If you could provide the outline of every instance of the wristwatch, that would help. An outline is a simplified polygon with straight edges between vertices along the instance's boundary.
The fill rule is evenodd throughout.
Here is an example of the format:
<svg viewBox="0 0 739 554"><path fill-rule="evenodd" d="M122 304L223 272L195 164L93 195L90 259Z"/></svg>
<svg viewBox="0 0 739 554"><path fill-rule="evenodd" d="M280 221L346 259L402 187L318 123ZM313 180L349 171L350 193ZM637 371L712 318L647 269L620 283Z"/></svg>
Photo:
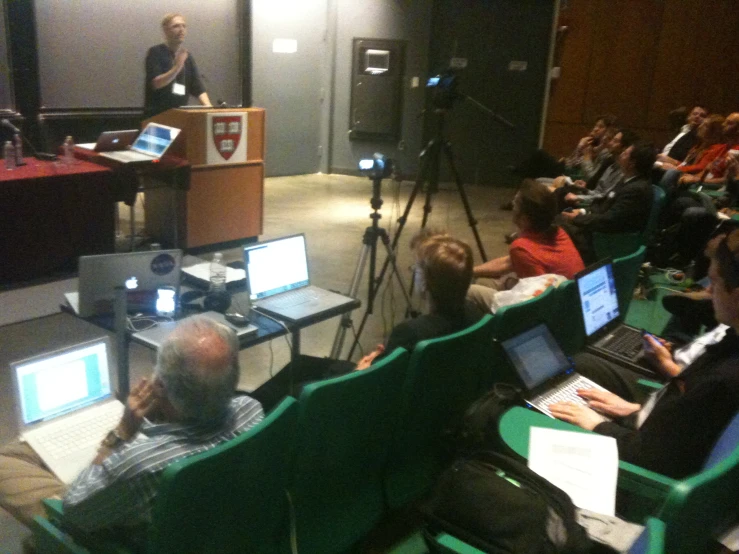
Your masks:
<svg viewBox="0 0 739 554"><path fill-rule="evenodd" d="M127 441L119 433L116 428L109 432L103 440L102 445L108 448L112 449Z"/></svg>

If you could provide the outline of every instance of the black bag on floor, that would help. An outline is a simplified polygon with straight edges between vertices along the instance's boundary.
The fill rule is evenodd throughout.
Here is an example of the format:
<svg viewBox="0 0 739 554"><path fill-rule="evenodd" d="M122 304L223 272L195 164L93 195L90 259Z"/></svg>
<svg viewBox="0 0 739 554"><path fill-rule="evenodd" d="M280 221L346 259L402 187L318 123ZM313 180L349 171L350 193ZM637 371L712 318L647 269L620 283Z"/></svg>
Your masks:
<svg viewBox="0 0 739 554"><path fill-rule="evenodd" d="M431 553L442 552L434 540L438 533L443 531L485 552L492 554L514 553L520 554L584 553L590 551L593 546L584 529L576 522L574 505L566 494L519 462L494 452L485 451L457 461L441 477L433 497L422 509L425 519L424 536Z"/></svg>
<svg viewBox="0 0 739 554"><path fill-rule="evenodd" d="M520 389L508 383L496 383L493 388L472 403L466 411L460 426L456 433L456 449L458 454L462 456L483 450L492 450L500 452L511 452L499 438L498 423L503 414L512 406L524 404Z"/></svg>

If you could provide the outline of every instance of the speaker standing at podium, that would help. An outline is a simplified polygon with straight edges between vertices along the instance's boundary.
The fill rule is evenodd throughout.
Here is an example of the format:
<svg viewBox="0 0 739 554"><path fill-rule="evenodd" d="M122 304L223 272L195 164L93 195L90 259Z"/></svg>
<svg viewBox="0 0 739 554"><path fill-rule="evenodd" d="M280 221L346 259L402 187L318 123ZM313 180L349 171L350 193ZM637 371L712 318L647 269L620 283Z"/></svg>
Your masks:
<svg viewBox="0 0 739 554"><path fill-rule="evenodd" d="M187 32L187 25L183 16L176 13L168 13L162 20L161 25L165 38L165 43L151 47L148 51L146 59L146 80L144 117L148 118L169 109L186 105L190 95L195 96L203 106L212 106L201 79L193 56L182 46Z"/></svg>

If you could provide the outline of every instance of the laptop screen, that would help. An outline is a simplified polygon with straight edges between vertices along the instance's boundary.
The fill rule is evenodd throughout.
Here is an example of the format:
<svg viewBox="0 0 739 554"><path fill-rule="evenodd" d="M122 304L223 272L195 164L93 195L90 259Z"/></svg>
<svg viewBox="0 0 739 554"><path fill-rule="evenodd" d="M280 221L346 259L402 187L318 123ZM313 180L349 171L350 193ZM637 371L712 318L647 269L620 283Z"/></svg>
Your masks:
<svg viewBox="0 0 739 554"><path fill-rule="evenodd" d="M577 277L577 284L586 335L589 337L619 317L618 299L611 262L605 262L588 269Z"/></svg>
<svg viewBox="0 0 739 554"><path fill-rule="evenodd" d="M561 349L545 324L541 324L502 343L503 348L514 367L521 380L527 389L531 390L557 375L570 369L571 363Z"/></svg>
<svg viewBox="0 0 739 554"><path fill-rule="evenodd" d="M80 408L111 396L108 348L108 339L103 338L13 364L15 372L22 422L27 425L50 419Z"/></svg>
<svg viewBox="0 0 739 554"><path fill-rule="evenodd" d="M272 296L276 294L309 285L309 278L307 258L305 236L302 234L248 246L244 250L244 259L247 278L247 284L251 299L256 300Z"/></svg>
<svg viewBox="0 0 739 554"><path fill-rule="evenodd" d="M138 152L148 154L157 157L161 157L178 135L181 130L174 128L154 123L149 123L136 139L131 148Z"/></svg>

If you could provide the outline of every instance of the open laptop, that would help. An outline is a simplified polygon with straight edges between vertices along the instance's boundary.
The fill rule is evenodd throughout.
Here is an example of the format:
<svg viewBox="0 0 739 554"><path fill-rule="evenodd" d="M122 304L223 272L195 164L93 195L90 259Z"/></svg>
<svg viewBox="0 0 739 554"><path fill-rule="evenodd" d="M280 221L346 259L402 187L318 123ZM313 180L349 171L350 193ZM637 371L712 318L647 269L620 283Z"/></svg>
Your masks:
<svg viewBox="0 0 739 554"><path fill-rule="evenodd" d="M251 245L244 247L244 256L247 279L247 287L252 303L252 307L284 320L294 322L312 317L328 310L354 302L352 298L310 285L305 234L299 234Z"/></svg>
<svg viewBox="0 0 739 554"><path fill-rule="evenodd" d="M514 368L518 377L526 390L525 398L529 405L552 417L547 405L563 401L569 401L586 405L586 401L576 394L577 389L593 389L606 390L598 384L576 372L570 360L561 349L546 325L542 323L529 330L502 342L503 349Z"/></svg>
<svg viewBox="0 0 739 554"><path fill-rule="evenodd" d="M575 276L586 338L586 350L618 364L654 378L656 374L644 358L642 330L625 324L619 310L618 298L611 260L606 259L587 268Z"/></svg>
<svg viewBox="0 0 739 554"><path fill-rule="evenodd" d="M149 123L137 137L131 146L126 150L102 153L101 156L123 163L146 162L150 162L160 159L171 145L179 134L181 130L156 123Z"/></svg>
<svg viewBox="0 0 739 554"><path fill-rule="evenodd" d="M128 291L128 312L154 312L155 308L157 287L175 287L175 298L179 298L179 290L182 259L182 251L178 249L86 256L79 257L79 267L78 292L65 293L65 297L68 304L79 316L84 317L114 313L115 287L125 286Z"/></svg>
<svg viewBox="0 0 739 554"><path fill-rule="evenodd" d="M137 128L132 130L106 131L101 133L95 143L87 143L77 144L77 147L95 151L96 152L109 152L127 149L134 141L140 132Z"/></svg>
<svg viewBox="0 0 739 554"><path fill-rule="evenodd" d="M186 318L174 321L160 322L155 326L145 330L137 332L132 335L132 339L152 348L158 349L164 340L178 325L187 320ZM226 320L223 314L213 311L208 311L200 315L207 317L232 329L236 334L239 339L257 333L258 329L255 325L249 324L242 326L237 326L230 323Z"/></svg>
<svg viewBox="0 0 739 554"><path fill-rule="evenodd" d="M94 458L102 440L119 422L124 410L123 404L114 398L111 389L111 374L110 345L107 336L10 364L15 382L15 393L21 438L35 450L49 468L63 481L69 484Z"/></svg>

